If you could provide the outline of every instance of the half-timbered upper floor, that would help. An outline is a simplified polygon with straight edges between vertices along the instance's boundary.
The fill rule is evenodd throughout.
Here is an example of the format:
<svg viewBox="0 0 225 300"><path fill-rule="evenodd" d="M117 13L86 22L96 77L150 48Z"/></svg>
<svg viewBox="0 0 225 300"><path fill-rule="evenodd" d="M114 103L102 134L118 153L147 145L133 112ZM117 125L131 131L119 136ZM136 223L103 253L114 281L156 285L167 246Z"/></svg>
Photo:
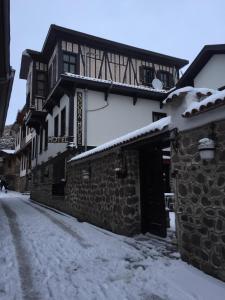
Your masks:
<svg viewBox="0 0 225 300"><path fill-rule="evenodd" d="M77 87L81 86L86 88L88 84L94 86L90 81L96 79L94 83L96 89L101 89L104 84L111 90L112 85L117 86L116 93L125 88L126 90L137 88L147 88L154 93L154 88L152 84L153 79L157 78L162 82L162 86L161 90L165 91L170 89L175 85L179 78L179 69L188 63L188 61L181 59L149 51L122 44L75 31L54 25L51 25L43 46L42 51L26 50L23 52L20 72L20 78L27 80L27 105L37 110L41 110L59 82L63 79L64 81L73 79Z"/></svg>

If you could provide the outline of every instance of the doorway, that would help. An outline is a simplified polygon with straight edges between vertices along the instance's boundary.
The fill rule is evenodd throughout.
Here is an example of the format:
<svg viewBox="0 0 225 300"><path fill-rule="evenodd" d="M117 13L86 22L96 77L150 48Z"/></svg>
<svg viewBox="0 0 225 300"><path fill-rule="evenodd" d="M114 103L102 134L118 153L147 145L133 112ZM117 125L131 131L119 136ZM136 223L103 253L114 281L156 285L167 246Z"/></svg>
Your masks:
<svg viewBox="0 0 225 300"><path fill-rule="evenodd" d="M140 184L141 206L142 233L148 232L162 237L167 237L167 219L165 205L164 194L163 165L163 160L162 149L156 146L146 146L140 150Z"/></svg>

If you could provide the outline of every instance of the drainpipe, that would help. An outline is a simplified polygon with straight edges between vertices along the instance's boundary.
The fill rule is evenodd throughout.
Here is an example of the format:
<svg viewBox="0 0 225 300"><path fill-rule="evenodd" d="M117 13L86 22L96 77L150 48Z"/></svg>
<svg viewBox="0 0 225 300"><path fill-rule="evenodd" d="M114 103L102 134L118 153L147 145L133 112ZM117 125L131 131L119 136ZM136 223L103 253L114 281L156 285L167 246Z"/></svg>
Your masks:
<svg viewBox="0 0 225 300"><path fill-rule="evenodd" d="M86 152L87 150L87 124L88 108L88 90L89 89L85 88L84 93L84 146Z"/></svg>

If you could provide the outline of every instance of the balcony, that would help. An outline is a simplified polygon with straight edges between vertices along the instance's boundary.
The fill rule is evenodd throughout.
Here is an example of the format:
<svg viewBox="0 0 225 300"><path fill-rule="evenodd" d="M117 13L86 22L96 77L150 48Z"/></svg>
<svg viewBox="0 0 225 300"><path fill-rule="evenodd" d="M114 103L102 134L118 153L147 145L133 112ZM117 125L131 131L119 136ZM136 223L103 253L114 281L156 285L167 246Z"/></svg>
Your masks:
<svg viewBox="0 0 225 300"><path fill-rule="evenodd" d="M30 110L27 116L25 121L25 125L29 127L30 128L34 128L36 130L37 134L39 134L41 125L42 126L44 126L45 122L45 118L47 114L47 112L32 110Z"/></svg>

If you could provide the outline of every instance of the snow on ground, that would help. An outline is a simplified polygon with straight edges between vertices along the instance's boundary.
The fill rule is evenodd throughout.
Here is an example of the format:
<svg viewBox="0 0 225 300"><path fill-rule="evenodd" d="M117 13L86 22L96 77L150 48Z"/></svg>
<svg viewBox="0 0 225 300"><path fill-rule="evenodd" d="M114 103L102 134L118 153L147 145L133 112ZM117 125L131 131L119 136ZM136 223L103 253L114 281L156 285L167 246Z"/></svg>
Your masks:
<svg viewBox="0 0 225 300"><path fill-rule="evenodd" d="M48 299L65 300L69 299L84 300L116 300L147 300L154 299L189 300L193 299L212 300L224 300L225 290L225 284L205 274L181 261L173 246L168 240L159 239L149 234L141 235L131 238L120 236L86 223L80 223L75 218L50 210L31 201L27 197L13 191L6 194L0 192L0 259L1 265L0 288L0 299L7 300L16 299Z"/></svg>

